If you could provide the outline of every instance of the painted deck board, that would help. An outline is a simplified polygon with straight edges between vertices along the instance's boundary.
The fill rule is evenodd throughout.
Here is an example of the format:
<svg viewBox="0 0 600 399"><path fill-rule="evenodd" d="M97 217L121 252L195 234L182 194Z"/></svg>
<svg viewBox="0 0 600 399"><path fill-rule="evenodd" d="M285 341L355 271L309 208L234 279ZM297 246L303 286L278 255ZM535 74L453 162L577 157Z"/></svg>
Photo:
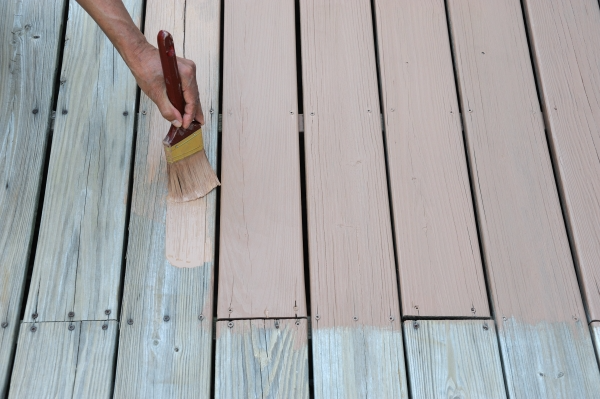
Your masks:
<svg viewBox="0 0 600 399"><path fill-rule="evenodd" d="M127 265L121 315L121 326L114 398L161 397L178 398L209 397L211 365L214 249L216 190L190 204L189 218L204 226L195 240L202 244L204 264L200 267L188 269L175 268L167 261L165 253L167 179L162 140L168 129L168 122L163 120L157 107L143 94L140 105L134 172L134 182L127 254ZM216 165L217 126L218 119L220 0L192 0L167 3L152 0L147 2L145 30L151 43L155 43L155 35L161 29L166 29L174 35L177 53L193 60L197 65L200 94L206 122L203 131L205 148L212 165ZM186 25L184 52L184 19L195 23Z"/></svg>
<svg viewBox="0 0 600 399"><path fill-rule="evenodd" d="M47 185L36 255L24 320L33 323L32 313L38 314L36 321L100 320L106 318L105 311L110 309L113 320L118 315L121 272L133 134L137 83L125 63L95 22L75 1L71 0L64 49L53 141L48 172ZM135 22L139 25L142 12L142 0L129 0L124 3ZM74 312L74 318L68 318L68 312Z"/></svg>
<svg viewBox="0 0 600 399"><path fill-rule="evenodd" d="M408 367L412 395L416 398L479 398L483 399L506 398L501 362L495 328L493 320L412 320L404 322L404 329Z"/></svg>
<svg viewBox="0 0 600 399"><path fill-rule="evenodd" d="M116 353L116 339L118 332L118 323L114 321L86 321L82 322L72 322L22 323L19 335L19 341L11 383L9 399L38 397L45 398L112 398L114 364ZM68 329L72 324L73 330ZM36 331L32 331L32 326Z"/></svg>
<svg viewBox="0 0 600 399"><path fill-rule="evenodd" d="M520 1L487 2L449 0L448 6L457 76L481 238L502 353L509 397L565 397L592 398L600 389L600 379L588 329L581 329L580 324L585 315L558 197L529 55ZM538 373L564 373L560 379L538 379ZM522 352L529 355L526 362L519 357ZM544 350L531 350L537 346Z"/></svg>
<svg viewBox="0 0 600 399"><path fill-rule="evenodd" d="M572 0L566 1L528 0L523 2L529 30L544 114L555 167L576 263L578 267L589 314L591 320L600 320L600 229L600 8L596 0Z"/></svg>
<svg viewBox="0 0 600 399"><path fill-rule="evenodd" d="M383 136L381 125L370 0L328 1L300 0L300 9L304 112L304 124L312 327L315 379L315 397L406 397L406 384L402 346L402 336L386 178Z"/></svg>
<svg viewBox="0 0 600 399"><path fill-rule="evenodd" d="M267 320L238 320L217 322L217 338L215 376L215 398L309 398L307 330L307 319L289 319L283 320L269 319Z"/></svg>
<svg viewBox="0 0 600 399"><path fill-rule="evenodd" d="M300 154L298 136L298 106L294 0L277 1L261 0L250 2L233 2L224 9L224 37L222 173L220 230L218 318L269 318L306 316L300 186Z"/></svg>
<svg viewBox="0 0 600 399"><path fill-rule="evenodd" d="M53 88L55 72L58 67L59 40L65 4L64 0L45 1L29 0L25 1L10 0L0 2L0 38L3 43L0 47L0 158L0 278L2 285L0 292L0 323L8 323L0 329L0 397L6 397L10 372L18 331L24 287L32 242L44 161L50 128L50 122L53 100Z"/></svg>
<svg viewBox="0 0 600 399"><path fill-rule="evenodd" d="M469 180L448 33L444 0L409 1L376 0L373 5L376 13L378 48L383 108L397 252L403 316L440 317L490 317Z"/></svg>

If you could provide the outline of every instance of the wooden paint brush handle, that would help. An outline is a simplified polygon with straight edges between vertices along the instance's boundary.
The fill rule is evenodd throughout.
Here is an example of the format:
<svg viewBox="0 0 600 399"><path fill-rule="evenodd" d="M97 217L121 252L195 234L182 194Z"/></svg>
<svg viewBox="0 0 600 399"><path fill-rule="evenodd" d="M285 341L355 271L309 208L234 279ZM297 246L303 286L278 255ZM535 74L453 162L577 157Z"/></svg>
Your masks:
<svg viewBox="0 0 600 399"><path fill-rule="evenodd" d="M174 47L173 38L171 34L165 30L161 30L157 36L158 48L166 86L167 96L172 104L180 113L182 117L184 116L185 102L183 95L182 86L178 68L177 59Z"/></svg>

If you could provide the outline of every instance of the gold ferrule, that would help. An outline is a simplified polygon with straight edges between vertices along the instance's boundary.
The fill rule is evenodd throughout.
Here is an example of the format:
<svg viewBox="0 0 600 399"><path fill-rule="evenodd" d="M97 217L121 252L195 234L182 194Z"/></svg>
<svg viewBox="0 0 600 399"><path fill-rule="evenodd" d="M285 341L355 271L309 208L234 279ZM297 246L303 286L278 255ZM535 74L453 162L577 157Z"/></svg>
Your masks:
<svg viewBox="0 0 600 399"><path fill-rule="evenodd" d="M183 159L196 153L204 149L203 144L202 130L200 129L191 135L180 142L172 146L164 146L166 158L168 163L171 164Z"/></svg>

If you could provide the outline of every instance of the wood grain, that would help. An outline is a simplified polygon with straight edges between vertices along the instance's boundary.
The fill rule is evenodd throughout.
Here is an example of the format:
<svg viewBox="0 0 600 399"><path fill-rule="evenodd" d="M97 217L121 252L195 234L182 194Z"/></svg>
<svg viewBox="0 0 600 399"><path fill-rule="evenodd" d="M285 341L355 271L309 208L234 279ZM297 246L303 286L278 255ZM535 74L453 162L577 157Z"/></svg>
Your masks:
<svg viewBox="0 0 600 399"><path fill-rule="evenodd" d="M105 318L105 310L111 310L112 319L117 317L131 158L136 94L136 82L125 63L95 22L75 1L71 0L61 75L61 79L44 205L35 261L25 316L26 321L33 322L32 313L38 313L37 321L96 320ZM142 0L129 0L124 3L136 24L140 24ZM76 316L71 319L67 316L72 310Z"/></svg>
<svg viewBox="0 0 600 399"><path fill-rule="evenodd" d="M590 325L592 333L592 337L594 341L596 352L597 360L600 366L600 322L594 322L590 324Z"/></svg>
<svg viewBox="0 0 600 399"><path fill-rule="evenodd" d="M143 94L140 105L134 172L134 183L127 255L127 265L121 315L121 326L114 398L163 397L175 398L210 397L210 385L212 330L214 246L216 191L196 201L205 201L204 205L190 205L195 211L189 213L188 218L204 219L205 230L198 233L196 240L203 248L205 261L201 267L186 269L175 268L168 263L165 248L167 197L166 164L162 147L162 140L168 129L168 122L163 120L157 107ZM205 149L212 166L216 166L216 154L218 114L220 9L221 1L215 0L184 0L167 3L153 0L147 2L145 27L149 40L154 40L157 31L164 28L173 34L177 46L175 51L197 63L198 82L206 123L203 128ZM184 18L187 22L184 41Z"/></svg>
<svg viewBox="0 0 600 399"><path fill-rule="evenodd" d="M217 312L219 318L257 318L306 316L300 187L300 155L298 134L295 20L293 0L278 1L260 0L251 2L232 2L224 8L224 37L222 175L220 229L219 295Z"/></svg>
<svg viewBox="0 0 600 399"><path fill-rule="evenodd" d="M116 351L116 340L119 324L115 321L85 321L83 322L72 322L22 323L19 335L19 341L11 383L9 398L30 398L34 397L49 398L112 398L114 362ZM30 331L32 327L37 328L35 332ZM75 328L69 331L70 325Z"/></svg>
<svg viewBox="0 0 600 399"><path fill-rule="evenodd" d="M408 367L412 395L416 398L479 398L483 399L494 398L506 398L499 348L493 320L412 320L404 322L404 329Z"/></svg>
<svg viewBox="0 0 600 399"><path fill-rule="evenodd" d="M392 203L399 271L403 316L448 317L490 317L470 187L450 48L444 0L409 1L377 0L373 3L376 14L379 63Z"/></svg>
<svg viewBox="0 0 600 399"><path fill-rule="evenodd" d="M309 398L308 372L307 319L294 319L281 320L269 319L267 320L249 320L217 321L217 329L215 379L215 397L232 399L241 398Z"/></svg>
<svg viewBox="0 0 600 399"><path fill-rule="evenodd" d="M54 77L58 59L59 40L66 1L62 0L45 1L29 0L23 1L10 0L0 2L0 38L3 43L0 48L0 158L0 279L2 283L0 291L0 323L9 323L6 327L0 329L0 397L6 397L12 360L14 353L27 268L32 242L44 161L50 128L50 118L52 109Z"/></svg>
<svg viewBox="0 0 600 399"><path fill-rule="evenodd" d="M590 320L600 320L600 218L600 9L596 0L573 0L567 1L527 0L523 2L527 20L547 130L565 213L575 259L587 304Z"/></svg>
<svg viewBox="0 0 600 399"><path fill-rule="evenodd" d="M448 6L454 53L467 143L483 250L507 378L507 388L510 397L589 397L590 388L600 387L600 375L589 370L589 366L595 363L588 330L577 326L585 316L558 197L543 126L527 44L520 2L516 0L497 2L461 1L449 0ZM538 366L560 365L563 369L538 370L543 373L562 373L573 378L556 381L536 378ZM541 349L539 342L552 342Z"/></svg>
<svg viewBox="0 0 600 399"><path fill-rule="evenodd" d="M383 139L381 125L370 0L321 1L300 0L300 9L304 111L304 123L311 302L313 317L313 351L320 354L314 358L316 397L362 397L367 393L375 397L406 396L406 383L402 358L402 337L387 188ZM382 361L382 347L392 354Z"/></svg>

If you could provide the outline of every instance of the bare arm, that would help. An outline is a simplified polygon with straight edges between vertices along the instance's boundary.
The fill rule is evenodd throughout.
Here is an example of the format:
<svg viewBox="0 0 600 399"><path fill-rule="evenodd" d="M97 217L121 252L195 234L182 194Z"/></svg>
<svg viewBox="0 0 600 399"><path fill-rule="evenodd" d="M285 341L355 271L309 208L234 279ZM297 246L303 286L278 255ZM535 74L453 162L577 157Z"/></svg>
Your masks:
<svg viewBox="0 0 600 399"><path fill-rule="evenodd" d="M185 113L183 117L170 102L167 96L158 50L148 42L131 18L121 0L77 0L80 5L90 14L116 48L132 72L139 86L158 107L163 117L178 127L182 125L186 129L194 119L204 125L204 118L201 107L196 79L196 67L193 61L178 57L178 66L180 73L185 102Z"/></svg>

